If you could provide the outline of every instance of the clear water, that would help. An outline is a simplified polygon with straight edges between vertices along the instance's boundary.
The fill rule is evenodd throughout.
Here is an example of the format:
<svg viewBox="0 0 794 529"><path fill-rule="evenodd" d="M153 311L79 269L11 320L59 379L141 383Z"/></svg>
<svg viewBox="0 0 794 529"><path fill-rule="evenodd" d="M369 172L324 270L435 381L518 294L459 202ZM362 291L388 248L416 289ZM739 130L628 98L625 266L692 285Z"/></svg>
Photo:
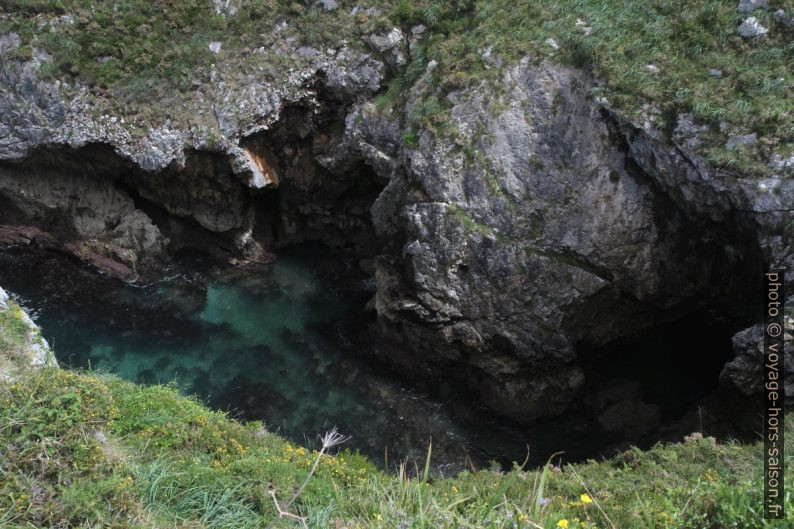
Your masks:
<svg viewBox="0 0 794 529"><path fill-rule="evenodd" d="M196 258L166 271L161 279L145 285L121 283L62 256L12 248L0 250L0 284L15 296L41 326L62 365L113 373L140 383L175 383L184 393L196 395L213 408L229 410L244 419L263 421L267 427L302 443L313 444L318 432L335 425L352 437L350 445L378 462L423 457L429 440L433 439L436 467L450 471L462 470L468 461L523 459L527 441L521 435L494 422L471 420L471 409L465 412L467 420L454 420L455 408L422 395L351 355L345 335L357 308L367 300L347 295L334 272L327 272L316 254L282 256L263 270L252 272L223 272Z"/></svg>
<svg viewBox="0 0 794 529"><path fill-rule="evenodd" d="M517 428L453 395L443 401L418 393L390 373L374 367L355 354L348 338L357 325L358 309L373 291L364 284L351 285L352 262L341 265L316 249L281 257L263 269L245 272L216 266L197 257L184 260L150 284L126 284L102 275L61 255L8 248L0 250L0 283L33 315L63 365L114 373L138 383L175 383L185 393L197 396L213 408L227 410L246 420L262 420L268 429L279 432L297 442L312 445L321 431L333 426L352 436L350 447L366 454L376 462L391 464L405 458L421 461L432 437L435 468L448 473L496 460L504 465L523 460L529 448L530 464L542 464L553 452L564 451L569 460L592 457L619 439L600 436L594 417L575 412ZM617 356L595 379L637 378L646 389L682 381L677 369L655 385L641 379L642 372L660 379L660 366L673 366L669 353L690 341L655 340L642 346L643 355ZM702 392L702 376L692 385Z"/></svg>

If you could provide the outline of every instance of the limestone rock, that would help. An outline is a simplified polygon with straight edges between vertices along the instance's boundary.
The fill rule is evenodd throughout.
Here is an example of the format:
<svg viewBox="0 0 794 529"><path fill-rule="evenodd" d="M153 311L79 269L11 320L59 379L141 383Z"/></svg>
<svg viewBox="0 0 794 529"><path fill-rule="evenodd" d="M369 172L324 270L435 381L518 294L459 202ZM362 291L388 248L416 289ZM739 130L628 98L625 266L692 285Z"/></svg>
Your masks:
<svg viewBox="0 0 794 529"><path fill-rule="evenodd" d="M420 378L451 377L492 408L520 421L563 410L579 397L586 379L574 360L581 343L600 345L668 318L675 318L676 306L720 296L712 285L713 275L702 268L704 262L717 263L742 275L742 240L755 240L770 261L791 262L791 248L768 236L794 204L794 184L778 180L775 193L760 190L755 181L730 182L713 174L707 163L692 152L690 141L707 128L682 115L672 144L586 97L591 81L580 72L547 64L537 67L524 62L507 69L501 83L505 91L499 114L487 113L488 85L449 95L455 140L423 132L407 147L402 140L403 130L362 106L347 123L345 150L365 158L389 182L371 209L380 247L375 263L378 288L375 301L381 331L401 345L399 355L384 347L385 360ZM726 227L736 211L745 211L749 221ZM406 110L409 114L421 95L413 93ZM708 233L704 226L726 226ZM702 233L696 243L691 231Z"/></svg>
<svg viewBox="0 0 794 529"><path fill-rule="evenodd" d="M399 28L395 27L388 31L388 33L371 35L368 40L372 47L384 56L389 64L393 67L398 67L406 64L406 59L403 51L403 47L405 43L405 36Z"/></svg>
<svg viewBox="0 0 794 529"><path fill-rule="evenodd" d="M740 0L737 10L738 11L743 13L755 11L757 9L768 9L768 5L766 0Z"/></svg>
<svg viewBox="0 0 794 529"><path fill-rule="evenodd" d="M751 16L744 20L738 29L738 33L743 37L748 38L754 38L761 37L767 34L769 30L761 24L756 17Z"/></svg>
<svg viewBox="0 0 794 529"><path fill-rule="evenodd" d="M727 150L733 150L740 146L751 145L755 144L758 138L756 133L752 133L747 135L733 136L729 137L727 141L725 146Z"/></svg>
<svg viewBox="0 0 794 529"><path fill-rule="evenodd" d="M733 338L734 359L725 365L720 375L721 384L747 397L760 397L764 390L764 329L762 324L757 324L739 332ZM794 352L792 348L793 344L790 336L786 336L784 343L784 360L783 364L785 385L784 390L787 402L794 401ZM787 318L785 328L787 333L791 333L794 328L791 318ZM787 304L794 303L794 298L788 298Z"/></svg>
<svg viewBox="0 0 794 529"><path fill-rule="evenodd" d="M779 22L788 27L794 27L794 16L787 14L784 9L779 9L772 14Z"/></svg>

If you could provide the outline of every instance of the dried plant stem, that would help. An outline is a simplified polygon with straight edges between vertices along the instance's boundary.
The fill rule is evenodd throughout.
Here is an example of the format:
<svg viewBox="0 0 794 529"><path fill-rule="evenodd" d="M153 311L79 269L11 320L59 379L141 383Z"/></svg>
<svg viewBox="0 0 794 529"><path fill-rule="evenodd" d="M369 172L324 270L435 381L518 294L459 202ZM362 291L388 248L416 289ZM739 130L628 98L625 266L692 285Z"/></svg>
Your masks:
<svg viewBox="0 0 794 529"><path fill-rule="evenodd" d="M300 487L286 504L284 508L287 509L293 504L302 493L305 488L312 477L316 469L325 450L325 446L323 446L317 456L306 478L303 483Z"/></svg>
<svg viewBox="0 0 794 529"><path fill-rule="evenodd" d="M271 490L270 494L273 500L279 517L286 517L294 519L299 520L304 528L309 529L305 518L291 513L284 509L282 509L277 500L275 491Z"/></svg>
<svg viewBox="0 0 794 529"><path fill-rule="evenodd" d="M300 520L304 527L308 529L305 518L289 512L289 509L300 496L311 479L316 470L323 455L330 448L341 445L350 438L339 433L336 426L326 433L321 437L322 446L307 476L302 484L287 503L283 507L278 504L275 491L270 491L270 494L275 504L277 511L279 517L287 517Z"/></svg>
<svg viewBox="0 0 794 529"><path fill-rule="evenodd" d="M601 513L609 524L612 529L617 529L615 525L603 509L600 504L600 503L592 493L591 493L583 479L581 477L572 466L567 467L572 471L575 476Z"/></svg>

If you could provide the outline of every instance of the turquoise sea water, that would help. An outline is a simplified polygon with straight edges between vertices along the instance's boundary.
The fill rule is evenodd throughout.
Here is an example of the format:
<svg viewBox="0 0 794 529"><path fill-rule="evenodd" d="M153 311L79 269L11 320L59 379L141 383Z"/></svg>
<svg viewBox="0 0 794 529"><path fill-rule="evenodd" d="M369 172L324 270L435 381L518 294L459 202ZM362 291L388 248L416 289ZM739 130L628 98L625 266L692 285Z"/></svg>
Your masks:
<svg viewBox="0 0 794 529"><path fill-rule="evenodd" d="M464 468L465 460L522 459L526 444L520 435L505 431L498 423L460 425L446 405L428 398L353 356L346 335L357 307L365 305L360 291L354 296L341 286L343 280L312 252L279 257L273 264L252 272L220 270L197 258L166 271L160 279L147 284L126 284L96 273L61 255L42 253L33 254L14 248L0 251L0 281L34 317L63 365L112 373L139 383L176 384L184 393L196 395L213 408L231 411L245 420L261 420L270 428L306 445L315 442L317 433L333 426L352 436L350 447L366 453L377 462L411 457L422 458L431 437L437 464L452 471Z"/></svg>
<svg viewBox="0 0 794 529"><path fill-rule="evenodd" d="M317 434L333 426L352 436L349 447L369 455L376 463L411 458L421 461L432 437L435 468L450 472L495 460L504 465L523 460L529 447L530 463L542 464L551 453L564 450L571 460L592 457L622 439L600 435L594 416L575 411L518 428L466 401L465 394L431 398L414 390L402 379L366 361L349 338L364 324L359 311L373 291L363 274L356 275L354 263L341 263L314 249L280 257L272 264L256 270L233 270L193 256L164 271L160 278L145 284L128 284L114 280L61 255L9 248L0 250L0 283L32 314L63 365L112 373L143 384L176 384L184 393L195 395L213 408L226 410L242 419L263 421L267 428L308 446L316 442ZM685 412L689 404L704 395L704 380L715 386L718 371L690 372L683 377L674 351L689 356L706 346L670 331L645 343L625 349L631 354L617 354L594 375L598 379L635 379L643 389L644 396L668 409L666 421ZM671 402L668 393L654 389L667 387L676 380L682 402Z"/></svg>
<svg viewBox="0 0 794 529"><path fill-rule="evenodd" d="M276 427L293 436L307 435L329 424L367 423L377 431L384 422L375 404L366 401L354 385L339 383L345 375L345 352L338 336L340 326L350 314L352 304L331 284L325 284L307 257L284 257L258 273L217 277L207 271L175 274L147 285L128 285L95 275L57 256L31 256L14 250L2 252L0 281L28 307L53 346L60 361L67 366L110 372L140 383L172 383L218 408L240 411L249 416L254 408Z"/></svg>

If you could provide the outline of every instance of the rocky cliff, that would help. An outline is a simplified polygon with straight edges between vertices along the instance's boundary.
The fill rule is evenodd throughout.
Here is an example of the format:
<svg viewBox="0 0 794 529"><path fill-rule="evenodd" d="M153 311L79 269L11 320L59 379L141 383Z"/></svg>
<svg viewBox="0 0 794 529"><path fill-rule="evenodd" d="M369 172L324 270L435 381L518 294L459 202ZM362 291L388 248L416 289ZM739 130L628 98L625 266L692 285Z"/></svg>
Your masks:
<svg viewBox="0 0 794 529"><path fill-rule="evenodd" d="M601 410L634 400L632 390L615 396L606 388L592 388L587 369L615 341L635 339L658 324L706 315L736 331L757 321L762 273L767 267L794 268L791 238L794 203L794 181L787 163L769 159L763 176L746 174L710 163L697 148L711 130L687 112L672 115L670 131L593 95L602 84L587 67L528 57L507 61L483 54L498 74L442 94L446 115L442 128L416 119L436 97L432 81L439 64L418 60L427 27L381 27L357 41L308 46L296 41L297 29L282 21L273 28L267 50L249 50L251 57L272 52L290 59L276 68L220 52L220 43L210 43L213 63L202 66L205 76L169 108L152 102L163 116L132 115L112 91L99 90L78 75L54 78L42 72L53 57L33 46L21 54L22 40L12 31L0 37L0 242L58 249L128 280L155 269L181 249L198 247L237 265L268 260L279 247L306 240L320 240L341 251L354 252L377 283L374 354L417 380L463 388L482 404L519 422L579 406L596 392ZM384 103L409 60L417 76L399 97ZM41 16L40 23L56 28L73 20ZM725 374L743 393L753 392L739 375ZM745 369L734 361L730 373Z"/></svg>
<svg viewBox="0 0 794 529"><path fill-rule="evenodd" d="M485 402L519 420L566 408L586 384L580 365L582 351L637 334L649 327L701 312L713 312L737 325L756 319L759 281L766 266L790 268L793 254L786 237L794 200L794 181L782 178L760 180L718 171L675 139L665 140L657 130L634 124L609 107L587 97L593 81L583 72L546 63L537 66L525 61L508 69L500 82L501 95L493 103L489 86L450 95L456 135L452 139L421 132L416 145L397 147L402 129L386 122L365 104L357 109L348 129L358 151L390 181L373 206L373 221L381 243L376 269L378 288L376 303L381 327L409 352L394 359L405 369L455 377L478 393Z"/></svg>

